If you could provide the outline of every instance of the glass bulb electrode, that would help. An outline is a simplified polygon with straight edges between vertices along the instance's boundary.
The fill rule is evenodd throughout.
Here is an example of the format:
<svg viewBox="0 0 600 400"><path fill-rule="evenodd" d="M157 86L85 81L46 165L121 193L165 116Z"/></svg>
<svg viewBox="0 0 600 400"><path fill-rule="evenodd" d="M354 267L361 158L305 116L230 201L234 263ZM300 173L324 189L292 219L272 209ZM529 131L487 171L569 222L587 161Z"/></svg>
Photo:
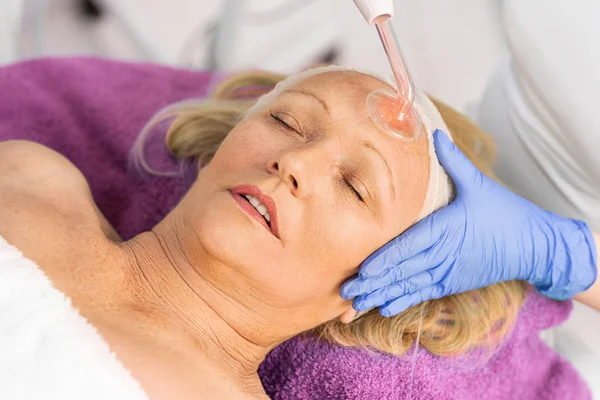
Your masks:
<svg viewBox="0 0 600 400"><path fill-rule="evenodd" d="M397 92L382 89L371 92L367 99L367 108L371 118L382 130L393 137L405 140L416 140L422 133L422 122L413 107L415 92L412 78L403 60L402 52L389 17L387 15L378 17L374 22L385 51L397 84Z"/></svg>

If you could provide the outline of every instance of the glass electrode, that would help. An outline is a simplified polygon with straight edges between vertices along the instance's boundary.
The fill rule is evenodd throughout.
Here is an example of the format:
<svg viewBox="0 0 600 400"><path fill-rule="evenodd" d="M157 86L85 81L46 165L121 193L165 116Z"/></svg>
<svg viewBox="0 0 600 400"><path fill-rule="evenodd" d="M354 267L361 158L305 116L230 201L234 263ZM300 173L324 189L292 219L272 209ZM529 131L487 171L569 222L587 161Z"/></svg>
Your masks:
<svg viewBox="0 0 600 400"><path fill-rule="evenodd" d="M407 140L414 140L421 136L422 130L422 123L418 115L413 109L413 105L415 94L414 84L411 76L404 62L402 52L389 15L381 15L375 19L374 23L389 61L397 86L397 92L382 89L371 92L367 99L367 106L371 119L380 126L383 131L396 138Z"/></svg>

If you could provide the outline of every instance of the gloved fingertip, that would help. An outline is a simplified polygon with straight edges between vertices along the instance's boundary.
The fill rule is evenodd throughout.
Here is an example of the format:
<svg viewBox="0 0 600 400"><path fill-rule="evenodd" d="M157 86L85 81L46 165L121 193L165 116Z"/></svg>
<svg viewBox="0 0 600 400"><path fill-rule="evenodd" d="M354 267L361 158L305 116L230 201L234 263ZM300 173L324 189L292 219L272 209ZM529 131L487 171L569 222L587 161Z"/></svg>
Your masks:
<svg viewBox="0 0 600 400"><path fill-rule="evenodd" d="M474 169L476 169L469 160L447 135L442 130L437 130L434 134L434 147L439 162L449 175L457 186L461 186L461 182L470 182Z"/></svg>
<svg viewBox="0 0 600 400"><path fill-rule="evenodd" d="M447 139L447 135L444 131L440 129L436 129L433 134L435 140L442 140Z"/></svg>
<svg viewBox="0 0 600 400"><path fill-rule="evenodd" d="M454 146L454 144L450 139L447 133L442 130L438 129L436 129L433 134L434 144L436 151L440 151L440 146L450 147L450 148Z"/></svg>
<svg viewBox="0 0 600 400"><path fill-rule="evenodd" d="M350 300L354 297L351 295L350 295L347 293L340 291L340 297L345 300Z"/></svg>
<svg viewBox="0 0 600 400"><path fill-rule="evenodd" d="M450 139L448 135L443 131L437 128L433 135L434 141L434 145L435 149L438 154L438 158L440 153L443 154L445 153L445 149L453 149L455 145Z"/></svg>
<svg viewBox="0 0 600 400"><path fill-rule="evenodd" d="M340 289L340 297L345 300L349 300L353 298L351 289L349 286L349 282L345 282Z"/></svg>
<svg viewBox="0 0 600 400"><path fill-rule="evenodd" d="M388 307L383 307L382 309L381 307L379 311L380 315L381 315L387 318L392 317L400 313L402 311L393 311Z"/></svg>
<svg viewBox="0 0 600 400"><path fill-rule="evenodd" d="M359 272L359 276L364 279L368 279L375 278L382 274L386 266L376 261L376 259L366 264L362 265Z"/></svg>
<svg viewBox="0 0 600 400"><path fill-rule="evenodd" d="M366 311L368 308L365 303L364 301L356 299L353 303L353 309L359 312Z"/></svg>
<svg viewBox="0 0 600 400"><path fill-rule="evenodd" d="M354 298L359 295L361 290L360 286L359 277L354 278L347 281L341 286L340 291L340 296L346 300L350 300Z"/></svg>

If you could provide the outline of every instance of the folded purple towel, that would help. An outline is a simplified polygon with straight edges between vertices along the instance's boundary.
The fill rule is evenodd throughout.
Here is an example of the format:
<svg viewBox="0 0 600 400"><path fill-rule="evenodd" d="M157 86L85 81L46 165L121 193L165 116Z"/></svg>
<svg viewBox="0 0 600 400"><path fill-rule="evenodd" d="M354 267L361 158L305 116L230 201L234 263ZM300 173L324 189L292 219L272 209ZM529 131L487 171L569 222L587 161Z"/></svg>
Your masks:
<svg viewBox="0 0 600 400"><path fill-rule="evenodd" d="M550 349L538 336L541 329L556 325L564 320L571 310L571 304L554 302L531 291L514 330L499 350L486 363L484 358L469 360L436 357L423 350L417 352L416 356L395 357L389 355L368 353L362 350L345 349L310 338L295 338L274 349L260 368L263 384L273 399L434 399L438 400L451 399L511 399L590 399L591 395L573 367Z"/></svg>
<svg viewBox="0 0 600 400"><path fill-rule="evenodd" d="M97 204L125 240L152 227L176 204L187 188L186 181L170 178L143 179L137 172L128 170L128 152L139 131L153 114L164 106L183 99L205 96L214 77L212 73L191 71L144 64L132 64L87 58L35 60L0 68L0 140L27 139L47 145L68 157L87 177ZM309 338L295 338L278 347L266 359L259 370L266 392L275 399L591 399L587 388L573 368L539 339L539 331L565 321L571 309L571 302L556 303L531 292L513 333L496 354L485 364L465 365L456 360L439 358L420 350L414 358L403 358L338 347Z"/></svg>

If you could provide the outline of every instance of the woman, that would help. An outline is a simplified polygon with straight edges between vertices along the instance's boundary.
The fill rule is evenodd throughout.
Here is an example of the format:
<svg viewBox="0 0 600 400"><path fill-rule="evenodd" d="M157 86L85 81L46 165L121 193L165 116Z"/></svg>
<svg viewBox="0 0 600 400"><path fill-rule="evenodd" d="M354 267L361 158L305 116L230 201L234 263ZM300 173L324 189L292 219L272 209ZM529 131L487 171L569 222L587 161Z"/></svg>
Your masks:
<svg viewBox="0 0 600 400"><path fill-rule="evenodd" d="M123 243L95 206L84 178L66 159L42 146L26 142L7 142L0 145L0 236L37 264L58 291L64 294L102 337L150 398L239 398L266 398L256 371L268 351L289 338L316 327L318 333L340 344L353 345L360 343L398 355L407 351L417 339L428 350L443 355L457 354L502 337L508 331L523 300L525 287L519 282L501 283L472 294L455 296L412 309L393 322L397 332L393 332L388 320L373 312L342 328L336 320L348 322L354 317L350 301L339 298L339 286L358 271L360 261L427 213L449 202L448 195L429 200L431 187L442 190L448 181L429 182L436 161L431 158L431 132L444 124L434 107L422 96L418 104L427 134L413 142L402 142L382 134L366 115L365 98L372 90L389 87L383 81L358 72L333 70L289 80L289 89L256 104L237 125L231 117L243 111L244 102L220 102L218 110L185 109L172 125L167 142L176 155L198 157L202 167L195 182L176 208L152 230ZM453 329L434 328L441 315L453 315ZM202 126L220 134L198 136ZM470 311L478 306L489 312L476 315ZM463 137L464 149L474 148L464 144L479 137ZM238 95L224 92L220 96L234 98ZM216 150L199 154L198 148ZM24 291L16 285L15 296ZM2 252L12 249L3 243Z"/></svg>

